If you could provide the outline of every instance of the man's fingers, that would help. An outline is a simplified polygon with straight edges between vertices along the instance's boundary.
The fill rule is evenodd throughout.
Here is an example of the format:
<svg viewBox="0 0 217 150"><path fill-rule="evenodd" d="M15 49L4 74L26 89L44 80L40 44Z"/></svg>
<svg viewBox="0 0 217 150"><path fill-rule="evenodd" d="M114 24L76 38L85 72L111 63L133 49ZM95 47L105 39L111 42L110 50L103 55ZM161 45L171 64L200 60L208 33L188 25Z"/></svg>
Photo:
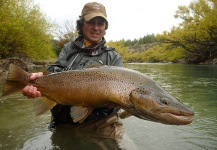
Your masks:
<svg viewBox="0 0 217 150"><path fill-rule="evenodd" d="M28 91L28 98L35 98L36 96L37 87L36 89L35 87L31 85Z"/></svg>
<svg viewBox="0 0 217 150"><path fill-rule="evenodd" d="M28 97L29 98L34 98L42 96L41 94L37 89L37 88L32 85L26 85L28 86L24 87L22 91L23 95ZM30 76L30 80L33 80L38 77L43 76L43 72L40 72L36 73L31 73Z"/></svg>
<svg viewBox="0 0 217 150"><path fill-rule="evenodd" d="M42 96L40 92L38 91L36 91L36 97L41 97Z"/></svg>
<svg viewBox="0 0 217 150"><path fill-rule="evenodd" d="M30 80L33 80L37 77L43 76L43 72L40 72L36 73L31 73L30 76Z"/></svg>
<svg viewBox="0 0 217 150"><path fill-rule="evenodd" d="M27 85L23 90L22 93L23 91L23 95L28 97L29 98L34 98L42 96L40 92L36 90L38 89L37 88L31 85Z"/></svg>
<svg viewBox="0 0 217 150"><path fill-rule="evenodd" d="M28 91L29 87L28 85L25 87L24 88L22 91L23 95L26 96L27 96Z"/></svg>

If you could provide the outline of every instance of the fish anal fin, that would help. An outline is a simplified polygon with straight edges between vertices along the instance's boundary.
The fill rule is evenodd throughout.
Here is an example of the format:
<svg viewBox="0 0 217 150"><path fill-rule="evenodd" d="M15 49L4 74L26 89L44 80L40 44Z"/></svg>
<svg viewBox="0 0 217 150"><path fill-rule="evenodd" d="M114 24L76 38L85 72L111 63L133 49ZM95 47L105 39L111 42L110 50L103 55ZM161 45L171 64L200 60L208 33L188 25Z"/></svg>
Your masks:
<svg viewBox="0 0 217 150"><path fill-rule="evenodd" d="M35 98L34 101L34 111L36 115L40 115L53 108L56 104L55 102L45 97L37 97L39 98Z"/></svg>
<svg viewBox="0 0 217 150"><path fill-rule="evenodd" d="M128 117L132 116L132 114L126 111L124 111L120 113L119 117L122 119L128 118Z"/></svg>
<svg viewBox="0 0 217 150"><path fill-rule="evenodd" d="M72 106L71 108L71 112L70 113L73 120L73 122L77 123L76 122L82 123L92 111L94 109L89 107L76 106Z"/></svg>

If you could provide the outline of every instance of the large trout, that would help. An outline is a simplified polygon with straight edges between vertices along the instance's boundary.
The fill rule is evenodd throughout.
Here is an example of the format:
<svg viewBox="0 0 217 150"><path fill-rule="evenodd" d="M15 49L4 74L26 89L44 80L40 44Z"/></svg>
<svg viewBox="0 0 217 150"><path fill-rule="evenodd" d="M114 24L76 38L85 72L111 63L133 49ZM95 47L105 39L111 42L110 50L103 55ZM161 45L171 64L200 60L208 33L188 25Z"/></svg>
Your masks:
<svg viewBox="0 0 217 150"><path fill-rule="evenodd" d="M132 114L137 117L146 120L175 125L183 125L191 123L194 112L180 102L165 90L156 82L144 74L133 70L119 67L103 66L79 70L75 70L58 73L54 73L38 77L34 80L29 80L30 74L15 65L11 64L9 70L5 85L3 92L3 96L9 95L9 94L20 91L27 85L33 85L40 91L43 96L36 99L35 102L35 108L36 114L42 114L57 104L70 105L74 106L71 114L75 122L82 122L92 110L92 109L104 106L111 103L119 106L126 111L120 117L125 118Z"/></svg>

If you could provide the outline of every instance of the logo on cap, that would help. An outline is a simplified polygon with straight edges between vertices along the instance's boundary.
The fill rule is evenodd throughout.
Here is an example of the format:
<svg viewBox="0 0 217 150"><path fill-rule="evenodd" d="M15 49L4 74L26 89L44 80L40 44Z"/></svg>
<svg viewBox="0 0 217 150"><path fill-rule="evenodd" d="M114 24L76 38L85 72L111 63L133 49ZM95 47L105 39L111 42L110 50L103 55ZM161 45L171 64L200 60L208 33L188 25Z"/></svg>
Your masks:
<svg viewBox="0 0 217 150"><path fill-rule="evenodd" d="M95 9L100 9L100 6L98 4L94 4L92 8Z"/></svg>

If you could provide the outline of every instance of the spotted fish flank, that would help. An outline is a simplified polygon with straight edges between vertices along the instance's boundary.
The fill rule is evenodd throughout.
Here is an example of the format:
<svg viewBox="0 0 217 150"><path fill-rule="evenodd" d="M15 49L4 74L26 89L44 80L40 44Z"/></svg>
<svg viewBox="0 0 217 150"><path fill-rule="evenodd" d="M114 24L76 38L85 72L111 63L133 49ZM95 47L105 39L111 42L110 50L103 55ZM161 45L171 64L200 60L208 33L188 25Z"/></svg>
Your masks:
<svg viewBox="0 0 217 150"><path fill-rule="evenodd" d="M131 115L131 114L139 118L152 121L159 122L166 124L182 125L191 123L192 121L193 111L188 108L180 102L165 90L156 82L147 76L137 71L129 69L118 67L104 66L91 68L80 70L65 71L65 72L49 74L39 77L34 80L29 80L29 73L26 72L19 67L14 65L10 65L8 77L6 81L5 87L3 92L3 96L22 90L27 85L33 85L40 91L43 97L38 98L35 106L37 114L41 114L50 109L57 103L59 104L77 106L82 107L82 109L86 108L90 111L94 108L101 107L111 103L116 104L126 111L121 117L125 118ZM83 120L91 112L83 110L79 112L87 112L87 115L78 115L83 117L75 120ZM75 109L73 113L76 114Z"/></svg>

